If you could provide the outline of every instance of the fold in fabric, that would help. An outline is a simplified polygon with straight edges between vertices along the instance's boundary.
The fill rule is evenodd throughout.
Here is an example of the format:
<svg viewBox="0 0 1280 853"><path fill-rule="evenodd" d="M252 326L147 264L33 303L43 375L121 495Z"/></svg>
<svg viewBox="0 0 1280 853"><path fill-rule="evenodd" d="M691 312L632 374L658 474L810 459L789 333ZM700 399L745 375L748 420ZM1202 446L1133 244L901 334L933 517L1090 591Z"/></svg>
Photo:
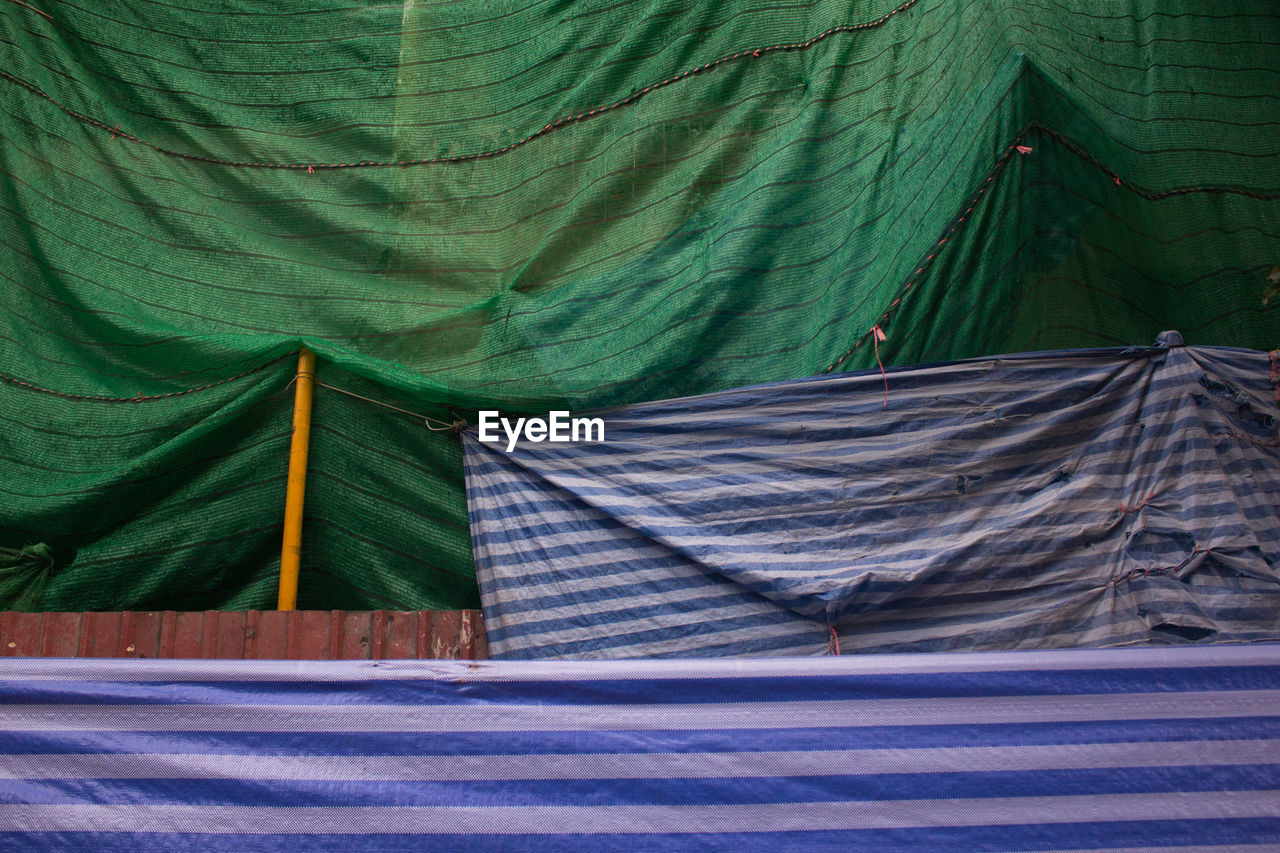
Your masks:
<svg viewBox="0 0 1280 853"><path fill-rule="evenodd" d="M1187 347L1170 331L1154 347L1031 353L778 383L601 411L605 441L480 443L473 428L463 432L469 518L491 652L509 658L783 655L878 651L982 650L1257 640L1280 637L1280 524L1280 445L1273 354L1239 349Z"/></svg>

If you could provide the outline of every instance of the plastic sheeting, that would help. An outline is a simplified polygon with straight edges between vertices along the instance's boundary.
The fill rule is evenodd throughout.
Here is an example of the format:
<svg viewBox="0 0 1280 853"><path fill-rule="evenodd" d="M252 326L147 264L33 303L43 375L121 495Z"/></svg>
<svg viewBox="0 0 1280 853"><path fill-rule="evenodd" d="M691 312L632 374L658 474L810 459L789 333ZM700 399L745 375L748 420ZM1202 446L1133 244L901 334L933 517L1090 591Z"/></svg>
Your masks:
<svg viewBox="0 0 1280 853"><path fill-rule="evenodd" d="M469 508L487 629L494 657L611 657L769 654L1027 648L1280 638L1280 464L1277 353L1187 346L1171 331L1154 347L1036 353L782 383L603 411L605 441L485 443L464 432Z"/></svg>
<svg viewBox="0 0 1280 853"><path fill-rule="evenodd" d="M0 549L47 544L54 562L36 602L20 591L0 604L49 610L261 608L273 605L289 426L288 354L304 342L319 354L322 382L452 422L449 409L622 405L874 365L871 326L889 330L879 354L898 365L1060 347L1144 344L1175 326L1193 343L1270 348L1280 339L1276 302L1263 303L1267 271L1280 261L1280 15L1274 0L1086 2L959 0L808 2L358 3L342 0L272 2L31 0L0 5ZM321 610L475 607L458 440L406 415L317 389L299 606Z"/></svg>
<svg viewBox="0 0 1280 853"><path fill-rule="evenodd" d="M1280 646L1257 646L739 661L557 663L0 661L0 847L28 850L495 850L832 850L1244 849L1280 843Z"/></svg>

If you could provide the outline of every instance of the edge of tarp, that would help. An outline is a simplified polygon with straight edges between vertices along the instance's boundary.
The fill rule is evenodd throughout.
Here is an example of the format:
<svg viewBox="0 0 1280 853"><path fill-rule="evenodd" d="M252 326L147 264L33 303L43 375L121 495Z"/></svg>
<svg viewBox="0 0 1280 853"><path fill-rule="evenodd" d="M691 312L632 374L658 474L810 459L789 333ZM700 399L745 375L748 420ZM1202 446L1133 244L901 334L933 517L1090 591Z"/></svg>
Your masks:
<svg viewBox="0 0 1280 853"><path fill-rule="evenodd" d="M57 659L0 658L0 681L85 679L115 681L221 680L310 681L385 681L439 679L454 681L536 681L640 679L730 679L812 675L920 674L966 672L1186 668L1226 665L1240 667L1280 665L1280 642L1259 642L1243 644L1220 644L1197 647L1141 647L990 652L947 652L735 659L646 659L599 661L525 661L387 660L365 661Z"/></svg>
<svg viewBox="0 0 1280 853"><path fill-rule="evenodd" d="M799 385L819 381L854 379L907 372L940 369L965 365L1009 361L1042 360L1056 358L1133 358L1156 355L1175 348L1201 349L1205 347L1187 344L1177 330L1166 330L1159 335L1153 346L1136 345L1112 347L1035 350L980 356L955 360L879 366L844 372L831 372L735 387L698 394L656 399L598 408L578 410L580 414L605 415L621 410L632 411L654 405L660 405L694 399L703 400L768 389ZM1214 346L1207 347L1216 351L1255 354L1263 351L1242 347ZM468 424L459 431L470 434L476 432L477 424Z"/></svg>

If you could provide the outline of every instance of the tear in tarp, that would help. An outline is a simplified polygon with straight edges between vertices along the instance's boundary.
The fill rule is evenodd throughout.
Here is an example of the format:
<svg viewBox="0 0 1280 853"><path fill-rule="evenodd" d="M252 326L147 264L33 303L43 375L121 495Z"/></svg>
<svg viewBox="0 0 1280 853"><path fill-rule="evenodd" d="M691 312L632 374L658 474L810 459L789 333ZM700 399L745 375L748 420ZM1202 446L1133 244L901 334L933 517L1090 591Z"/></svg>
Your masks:
<svg viewBox="0 0 1280 853"><path fill-rule="evenodd" d="M527 658L823 654L838 645L844 652L1011 649L1252 640L1280 637L1280 448L1273 354L1238 349L1185 347L1177 333L1165 333L1155 347L1034 353L780 383L603 411L605 442L519 442L512 452L464 432L469 513L488 634L494 656Z"/></svg>

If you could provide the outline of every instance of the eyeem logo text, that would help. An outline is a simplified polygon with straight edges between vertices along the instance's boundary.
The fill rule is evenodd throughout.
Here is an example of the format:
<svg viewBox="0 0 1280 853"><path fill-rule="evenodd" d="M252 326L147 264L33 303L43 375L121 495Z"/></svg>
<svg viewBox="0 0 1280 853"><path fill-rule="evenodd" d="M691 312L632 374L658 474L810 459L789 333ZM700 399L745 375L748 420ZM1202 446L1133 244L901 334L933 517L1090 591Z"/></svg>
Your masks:
<svg viewBox="0 0 1280 853"><path fill-rule="evenodd" d="M568 411L550 411L547 418L517 418L514 423L494 410L481 410L479 414L478 437L481 442L500 443L504 437L498 432L499 426L505 435L507 452L511 452L521 438L534 443L545 441L561 443L604 440L604 421L600 418L571 418Z"/></svg>

